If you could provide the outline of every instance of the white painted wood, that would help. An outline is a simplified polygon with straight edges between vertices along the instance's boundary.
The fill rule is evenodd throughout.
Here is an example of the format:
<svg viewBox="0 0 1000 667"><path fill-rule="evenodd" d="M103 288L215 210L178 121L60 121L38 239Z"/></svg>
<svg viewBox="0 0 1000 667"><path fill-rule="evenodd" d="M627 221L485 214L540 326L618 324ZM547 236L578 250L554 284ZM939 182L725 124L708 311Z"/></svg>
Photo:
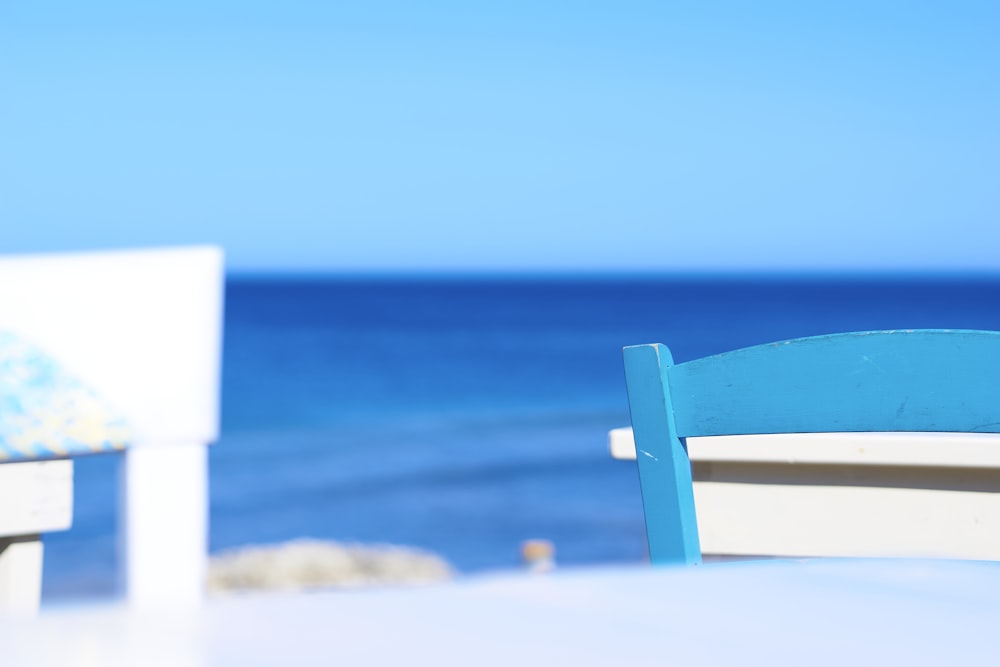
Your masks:
<svg viewBox="0 0 1000 667"><path fill-rule="evenodd" d="M886 465L975 468L1000 468L1000 435L972 433L816 433L812 434L778 434L704 437L686 439L691 461L741 461L745 462ZM620 428L609 431L609 451L614 459L635 460L635 447L631 428Z"/></svg>
<svg viewBox="0 0 1000 667"><path fill-rule="evenodd" d="M619 460L636 460L636 453L633 433L631 427L623 427L614 429L608 432L608 440L609 452L612 458Z"/></svg>
<svg viewBox="0 0 1000 667"><path fill-rule="evenodd" d="M120 505L122 513L120 517L123 565L123 582L130 604L138 608L149 609L196 605L203 599L207 565L208 495L207 449L201 442L132 447L122 455L120 483L127 502Z"/></svg>
<svg viewBox="0 0 1000 667"><path fill-rule="evenodd" d="M223 256L217 247L24 256L0 256L0 327L40 347L122 412L134 428L137 442L214 442L218 435L219 376L223 289Z"/></svg>
<svg viewBox="0 0 1000 667"><path fill-rule="evenodd" d="M207 513L205 446L217 439L219 430L219 396L223 295L223 258L221 250L212 246L173 249L0 257L0 327L43 349L122 414L134 430L134 444L124 460L119 513L128 519L121 522L120 547L128 596L139 606L198 601L201 596ZM179 447L174 457L160 448ZM156 448L147 456L137 451L146 447Z"/></svg>
<svg viewBox="0 0 1000 667"><path fill-rule="evenodd" d="M0 540L4 537L35 534L67 529L71 526L73 505L73 463L68 459L55 461L10 463L0 465Z"/></svg>
<svg viewBox="0 0 1000 667"><path fill-rule="evenodd" d="M1000 560L1000 436L988 434L884 433L821 433L688 438L700 539L703 554L733 555L881 557L889 556ZM636 459L631 428L610 431L609 448L614 459Z"/></svg>
<svg viewBox="0 0 1000 667"><path fill-rule="evenodd" d="M0 537L0 616L32 616L37 614L40 605L43 551L43 546L39 535L17 538L8 538Z"/></svg>
<svg viewBox="0 0 1000 667"><path fill-rule="evenodd" d="M69 529L72 519L73 495L73 462L68 460L12 463L0 465L0 615L32 615L38 612L42 582L43 548L39 535L44 532Z"/></svg>
<svg viewBox="0 0 1000 667"><path fill-rule="evenodd" d="M701 482L696 481L694 485L700 539L703 553L733 555L879 557L926 557L983 560L1000 560L1000 493L947 490L845 486L782 485Z"/></svg>

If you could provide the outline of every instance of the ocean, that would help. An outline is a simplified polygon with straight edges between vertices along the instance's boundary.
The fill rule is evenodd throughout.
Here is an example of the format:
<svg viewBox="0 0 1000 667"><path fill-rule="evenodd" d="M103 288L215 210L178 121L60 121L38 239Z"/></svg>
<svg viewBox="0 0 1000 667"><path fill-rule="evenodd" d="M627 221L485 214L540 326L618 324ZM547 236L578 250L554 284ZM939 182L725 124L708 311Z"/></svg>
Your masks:
<svg viewBox="0 0 1000 667"><path fill-rule="evenodd" d="M553 541L559 565L637 562L646 557L641 501L634 464L609 459L607 430L629 424L620 351L623 345L651 342L667 343L677 362L758 343L833 332L901 328L1000 329L1000 277L806 277L674 276L670 277L412 278L230 278L226 290L221 440L210 449L210 551L310 537L350 542L412 545L437 552L466 574L519 566L521 541L537 537ZM73 529L47 535L43 596L48 600L111 595L115 584L116 457L77 458Z"/></svg>

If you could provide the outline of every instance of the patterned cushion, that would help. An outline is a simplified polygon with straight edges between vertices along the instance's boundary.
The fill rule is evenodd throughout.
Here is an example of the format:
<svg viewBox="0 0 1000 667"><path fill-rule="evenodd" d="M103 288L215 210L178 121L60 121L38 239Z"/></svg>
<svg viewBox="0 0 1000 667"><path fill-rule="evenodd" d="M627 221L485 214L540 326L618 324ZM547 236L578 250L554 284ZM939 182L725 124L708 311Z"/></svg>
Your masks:
<svg viewBox="0 0 1000 667"><path fill-rule="evenodd" d="M89 388L64 370L57 361L29 343L8 332L0 331L0 462L60 457L124 449L130 438L130 431L124 420L104 401Z"/></svg>

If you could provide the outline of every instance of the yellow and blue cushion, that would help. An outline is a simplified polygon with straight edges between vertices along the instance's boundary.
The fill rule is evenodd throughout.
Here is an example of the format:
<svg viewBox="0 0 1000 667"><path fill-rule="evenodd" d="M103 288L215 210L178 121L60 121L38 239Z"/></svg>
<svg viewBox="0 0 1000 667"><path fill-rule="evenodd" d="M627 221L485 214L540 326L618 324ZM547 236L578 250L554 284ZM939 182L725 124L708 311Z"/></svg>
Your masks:
<svg viewBox="0 0 1000 667"><path fill-rule="evenodd" d="M54 458L121 450L129 443L130 431L125 420L91 389L64 369L60 363L30 343L8 332L0 331L0 462Z"/></svg>

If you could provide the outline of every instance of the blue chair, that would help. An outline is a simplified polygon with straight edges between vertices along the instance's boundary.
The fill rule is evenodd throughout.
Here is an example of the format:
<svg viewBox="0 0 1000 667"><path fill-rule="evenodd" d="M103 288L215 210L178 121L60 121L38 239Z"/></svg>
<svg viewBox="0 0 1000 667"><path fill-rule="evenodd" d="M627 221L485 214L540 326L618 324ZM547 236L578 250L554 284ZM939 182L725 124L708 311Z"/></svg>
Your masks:
<svg viewBox="0 0 1000 667"><path fill-rule="evenodd" d="M685 438L702 436L789 433L856 432L967 432L1000 433L1000 332L957 330L910 330L834 334L760 345L674 365L669 349L661 343L624 347L625 371L651 560L655 564L699 564L701 556L690 465Z"/></svg>

